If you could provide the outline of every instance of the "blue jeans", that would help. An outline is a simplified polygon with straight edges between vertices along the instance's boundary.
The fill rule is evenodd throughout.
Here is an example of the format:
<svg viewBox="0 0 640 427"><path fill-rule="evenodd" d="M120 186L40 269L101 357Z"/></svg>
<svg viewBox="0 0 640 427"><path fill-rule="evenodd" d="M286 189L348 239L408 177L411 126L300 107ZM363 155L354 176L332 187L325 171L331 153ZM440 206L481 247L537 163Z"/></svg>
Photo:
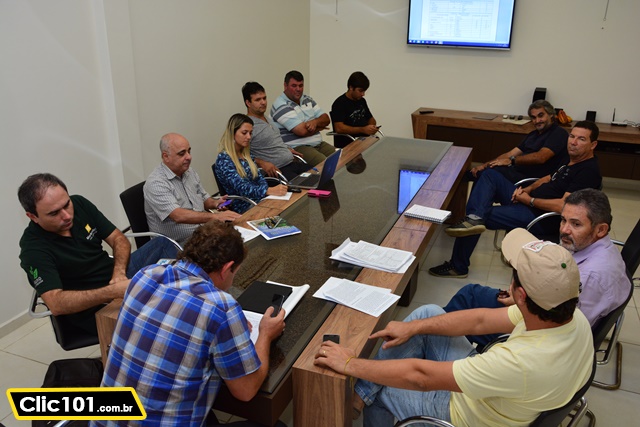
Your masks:
<svg viewBox="0 0 640 427"><path fill-rule="evenodd" d="M126 273L127 278L131 278L141 269L147 266L155 263L160 259L164 258L175 259L177 255L177 248L167 239L160 237L155 237L131 254Z"/></svg>
<svg viewBox="0 0 640 427"><path fill-rule="evenodd" d="M364 427L394 426L394 418L401 419L417 415L427 415L450 421L449 405L450 392L442 390L425 392L393 388L379 385L368 381L358 380L354 390L362 398L366 405L364 412ZM461 359L477 354L474 348L465 337L453 337L430 335L421 335L413 337L402 345L384 350L380 349L375 358L380 360L391 359L417 358L438 361L449 361ZM437 316L445 313L441 307L434 305L425 305L415 310L404 320L405 322Z"/></svg>
<svg viewBox="0 0 640 427"><path fill-rule="evenodd" d="M499 289L489 287L476 284L468 284L459 290L452 298L447 305L442 308L446 313L461 310L477 308L498 308L505 306L497 300ZM483 347L501 334L489 334L487 335L469 335L466 337L471 343L475 343Z"/></svg>
<svg viewBox="0 0 640 427"><path fill-rule="evenodd" d="M492 169L488 169L483 172L478 180L474 185L468 200L466 210L467 215L473 214L483 219L487 228L493 230L501 229L510 230L520 227L526 227L537 215L532 208L519 203L512 203L511 198L516 187L500 173ZM455 239L451 261L454 268L459 274L467 274L470 263L470 258L479 240L480 234L466 237L460 237ZM500 203L500 206L493 206L494 202Z"/></svg>

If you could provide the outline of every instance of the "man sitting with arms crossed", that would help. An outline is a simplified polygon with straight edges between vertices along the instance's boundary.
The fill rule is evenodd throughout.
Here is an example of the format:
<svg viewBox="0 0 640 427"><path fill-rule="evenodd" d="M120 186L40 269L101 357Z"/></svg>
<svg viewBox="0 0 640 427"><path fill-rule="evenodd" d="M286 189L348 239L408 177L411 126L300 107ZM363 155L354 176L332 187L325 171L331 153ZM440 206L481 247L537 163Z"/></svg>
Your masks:
<svg viewBox="0 0 640 427"><path fill-rule="evenodd" d="M151 266L137 273L127 290L117 322L102 381L102 386L111 387L129 386L135 388L148 417L142 421L94 421L91 426L140 425L175 426L201 426L209 414L222 381L237 400L248 401L255 396L267 375L271 342L284 331L284 310L272 318L273 307L269 307L258 326L260 331L255 347L250 338L250 326L237 302L227 293L246 254L240 234L230 225L212 220L195 231L173 264Z"/></svg>
<svg viewBox="0 0 640 427"><path fill-rule="evenodd" d="M168 239L155 238L131 254L131 246L127 238L87 199L79 195L69 196L66 185L56 176L46 173L30 175L18 189L18 198L30 221L20 240L20 254L21 266L25 271L31 285L41 297L54 316L64 316L77 327L97 336L95 311L103 304L122 297L131 277L141 268L155 262L161 258L175 258L176 248ZM113 259L102 248L103 241L112 248Z"/></svg>
<svg viewBox="0 0 640 427"><path fill-rule="evenodd" d="M514 183L526 178L539 178L552 173L566 161L567 149L567 131L557 124L554 107L547 100L537 100L528 107L528 114L536 129L527 135L520 145L490 161L471 169L470 173L472 180L478 178L482 171L488 168L493 168L505 176L510 182Z"/></svg>
<svg viewBox="0 0 640 427"><path fill-rule="evenodd" d="M369 80L364 73L358 71L351 74L347 83L348 91L336 99L332 105L332 109L331 113L333 122L333 128L336 133L345 134L355 137L375 135L379 128L375 119L370 111L365 98L365 93L370 84ZM352 141L349 137L338 135L334 135L334 146L340 148L346 147Z"/></svg>
<svg viewBox="0 0 640 427"><path fill-rule="evenodd" d="M473 187L466 206L466 219L445 229L445 233L455 238L451 260L440 265L429 269L429 273L435 276L460 278L467 277L471 256L480 238L480 234L488 228L509 230L526 226L539 215L545 212L561 212L566 197L573 192L585 188L601 188L602 180L597 161L594 155L599 131L594 122L582 121L575 124L566 143L570 161L556 170L553 174L540 178L526 188L516 187L506 178L494 169L486 169ZM545 231L539 224L531 229L534 234ZM493 206L496 201L501 206Z"/></svg>
<svg viewBox="0 0 640 427"><path fill-rule="evenodd" d="M296 159L294 155L302 157L302 153L288 147L283 141L278 130L271 117L265 116L267 105L267 97L263 86L256 82L248 82L241 88L248 115L254 123L250 146L251 155L255 157L256 164L269 176L277 177L276 171L280 172L289 180L308 170L311 166Z"/></svg>
<svg viewBox="0 0 640 427"><path fill-rule="evenodd" d="M585 315L592 327L603 317L621 305L626 299L629 293L631 284L627 275L625 265L620 253L610 239L609 234L612 220L611 209L607 196L602 191L591 189L584 189L572 193L567 197L561 214L560 237L560 245L572 253L580 273L582 291L579 298L578 307ZM497 308L514 303L508 292L477 284L468 284L458 291L443 309L447 312L473 308ZM471 342L484 346L497 337L496 335L484 335L480 336L466 336Z"/></svg>
<svg viewBox="0 0 640 427"><path fill-rule="evenodd" d="M144 186L144 203L147 220L150 230L170 237L183 245L199 225L212 220L225 221L232 221L241 216L235 212L226 210L218 211L218 207L227 198L214 199L202 187L199 176L190 166L191 160L191 148L187 139L180 134L170 133L163 136L160 141L160 147L162 163L154 169L147 179Z"/></svg>
<svg viewBox="0 0 640 427"><path fill-rule="evenodd" d="M285 144L301 153L305 161L312 167L321 162L335 151L333 146L323 141L319 131L327 127L330 122L329 116L324 112L310 96L303 94L304 88L304 79L301 73L295 70L287 73L284 80L284 91L275 101L272 105L270 113L278 128Z"/></svg>
<svg viewBox="0 0 640 427"><path fill-rule="evenodd" d="M522 229L516 229L506 235L502 247L503 253L514 269L511 291L516 305L493 310L477 309L445 313L439 306L427 305L416 310L403 322L390 322L385 329L371 335L372 339L383 338L385 342L374 360L356 358L352 350L327 341L323 343L316 357L316 364L359 379L355 386L354 407L356 412L365 405L363 426L392 426L394 416L398 419L416 415L427 415L446 420L457 426L527 426L543 411L560 407L567 403L590 377L594 354L592 336L588 321L580 311L575 309L578 300L580 280L577 266L569 251L551 242L529 241L531 235ZM492 347L485 353L479 354L462 334L512 333L507 341Z"/></svg>

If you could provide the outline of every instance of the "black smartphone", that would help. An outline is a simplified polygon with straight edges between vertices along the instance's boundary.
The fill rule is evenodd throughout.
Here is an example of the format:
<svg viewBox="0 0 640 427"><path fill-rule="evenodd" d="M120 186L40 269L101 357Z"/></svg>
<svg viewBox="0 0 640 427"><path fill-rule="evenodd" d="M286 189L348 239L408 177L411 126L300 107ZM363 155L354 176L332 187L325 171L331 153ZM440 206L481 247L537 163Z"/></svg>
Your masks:
<svg viewBox="0 0 640 427"><path fill-rule="evenodd" d="M272 313L271 317L277 317L279 313L282 308L284 300L285 300L285 296L280 294L274 294L272 298L271 306L275 309Z"/></svg>
<svg viewBox="0 0 640 427"><path fill-rule="evenodd" d="M336 334L324 334L323 337L323 342L328 341L332 341L339 345L340 341L340 336Z"/></svg>
<svg viewBox="0 0 640 427"><path fill-rule="evenodd" d="M432 110L421 110L420 109L419 114L431 114L435 112Z"/></svg>

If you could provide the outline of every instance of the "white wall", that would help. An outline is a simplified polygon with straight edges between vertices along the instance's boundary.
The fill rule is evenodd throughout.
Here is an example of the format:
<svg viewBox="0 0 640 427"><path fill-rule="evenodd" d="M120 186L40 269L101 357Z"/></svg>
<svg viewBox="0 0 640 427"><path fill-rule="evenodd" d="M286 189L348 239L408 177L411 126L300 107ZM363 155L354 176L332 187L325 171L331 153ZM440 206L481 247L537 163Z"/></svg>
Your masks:
<svg viewBox="0 0 640 427"><path fill-rule="evenodd" d="M162 134L171 131L184 133L191 141L195 158L193 164L209 191L216 192L210 169L223 128L232 113L246 111L239 88L248 80L257 80L265 86L271 99L280 93L285 72L296 67L306 74L309 69L309 3L297 0L192 0L188 1L168 0L0 0L0 128L3 132L3 154L0 161L5 180L0 193L5 210L0 232L4 238L0 263L3 272L2 297L0 301L0 336L23 318L31 291L18 263L19 239L28 222L17 200L16 191L21 182L32 173L49 171L63 179L72 193L83 194L95 203L117 226L126 226L118 195L123 189L144 179L160 160L158 142ZM285 38L290 51L276 49Z"/></svg>
<svg viewBox="0 0 640 427"><path fill-rule="evenodd" d="M412 135L410 113L422 106L499 113L525 114L535 87L546 87L549 101L575 118L584 119L587 110L597 110L597 121L610 121L614 106L617 110L616 119L640 121L640 81L637 77L640 66L640 57L637 53L637 42L640 38L640 27L636 22L640 12L640 2L633 0L613 0L609 2L607 20L603 22L606 0L519 0L516 4L512 50L507 52L464 49L412 47L406 46L408 0L311 0L311 75L314 85L313 96L327 111L336 97L346 90L346 81L351 71L362 70L371 79L371 86L367 94L368 103L385 133L405 137Z"/></svg>

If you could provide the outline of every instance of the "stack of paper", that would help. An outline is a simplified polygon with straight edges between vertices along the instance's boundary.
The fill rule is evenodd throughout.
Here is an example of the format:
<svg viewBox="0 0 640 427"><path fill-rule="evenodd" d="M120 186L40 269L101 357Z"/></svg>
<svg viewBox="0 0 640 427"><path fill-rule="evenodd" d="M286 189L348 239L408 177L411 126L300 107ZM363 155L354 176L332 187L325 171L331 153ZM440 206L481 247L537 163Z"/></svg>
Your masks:
<svg viewBox="0 0 640 427"><path fill-rule="evenodd" d="M325 283L313 296L318 298L325 299L344 305L367 314L377 317L383 313L401 297L391 293L389 289L371 286L348 280L331 277Z"/></svg>
<svg viewBox="0 0 640 427"><path fill-rule="evenodd" d="M410 252L376 245L363 241L356 243L347 238L339 247L332 251L331 259L369 268L395 273L405 273L410 265L415 260L415 256Z"/></svg>

